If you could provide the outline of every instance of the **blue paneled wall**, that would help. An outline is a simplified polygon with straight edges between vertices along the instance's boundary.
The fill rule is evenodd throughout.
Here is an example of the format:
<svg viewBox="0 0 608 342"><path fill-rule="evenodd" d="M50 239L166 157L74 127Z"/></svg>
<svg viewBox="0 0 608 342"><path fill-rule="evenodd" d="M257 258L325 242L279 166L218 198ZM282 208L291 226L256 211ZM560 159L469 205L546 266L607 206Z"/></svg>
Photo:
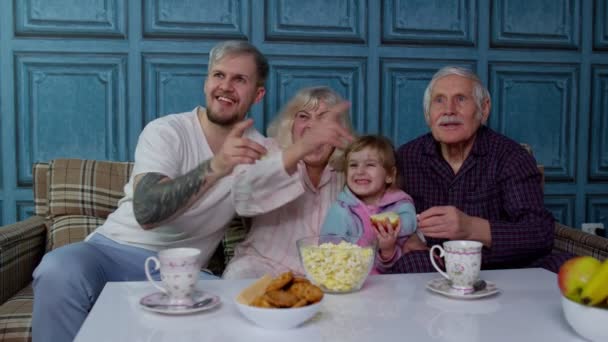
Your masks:
<svg viewBox="0 0 608 342"><path fill-rule="evenodd" d="M435 70L450 63L474 69L489 87L493 101L489 126L517 140L531 145L539 163L546 167L545 204L562 223L578 226L583 222L608 222L608 0L258 0L9 0L0 2L0 157L0 223L7 224L29 216L33 210L31 163L62 157L131 160L140 131L147 122L169 113L187 111L204 102L202 90L210 48L222 39L248 39L266 53L271 63L266 98L250 112L260 130L264 130L280 108L300 87L323 84L333 87L352 102L352 117L357 131L386 134L398 145L428 131L422 115L422 92Z"/></svg>

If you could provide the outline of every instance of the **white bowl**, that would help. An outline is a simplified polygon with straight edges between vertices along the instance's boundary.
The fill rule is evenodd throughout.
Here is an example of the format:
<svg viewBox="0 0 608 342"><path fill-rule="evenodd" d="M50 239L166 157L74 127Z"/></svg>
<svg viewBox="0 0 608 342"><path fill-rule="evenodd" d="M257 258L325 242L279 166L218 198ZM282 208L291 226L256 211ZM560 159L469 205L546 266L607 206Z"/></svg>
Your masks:
<svg viewBox="0 0 608 342"><path fill-rule="evenodd" d="M305 306L296 308L260 308L240 303L237 299L235 303L239 311L249 320L259 326L264 328L280 330L292 329L307 321L315 315L320 310L322 300L319 302Z"/></svg>
<svg viewBox="0 0 608 342"><path fill-rule="evenodd" d="M583 305L570 300L563 296L562 297L562 306L566 319L572 328L581 336L591 341L608 341L608 309L604 308L592 307Z"/></svg>

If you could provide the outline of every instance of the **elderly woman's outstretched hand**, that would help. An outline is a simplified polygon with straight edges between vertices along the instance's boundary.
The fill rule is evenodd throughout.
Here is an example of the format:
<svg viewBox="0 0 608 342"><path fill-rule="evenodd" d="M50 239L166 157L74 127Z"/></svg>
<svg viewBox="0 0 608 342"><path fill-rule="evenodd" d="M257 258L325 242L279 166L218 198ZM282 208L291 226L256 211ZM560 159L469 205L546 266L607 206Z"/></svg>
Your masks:
<svg viewBox="0 0 608 342"><path fill-rule="evenodd" d="M341 124L340 116L350 108L350 102L343 101L328 109L319 120L310 120L301 138L296 144L299 148L303 156L313 152L325 145L329 145L336 148L344 148L354 139L346 127Z"/></svg>

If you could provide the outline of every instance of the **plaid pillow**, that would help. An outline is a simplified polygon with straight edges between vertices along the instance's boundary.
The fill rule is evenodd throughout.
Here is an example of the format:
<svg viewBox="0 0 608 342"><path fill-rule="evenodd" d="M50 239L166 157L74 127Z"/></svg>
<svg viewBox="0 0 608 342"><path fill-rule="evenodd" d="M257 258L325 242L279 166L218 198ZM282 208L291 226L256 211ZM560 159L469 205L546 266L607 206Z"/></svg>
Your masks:
<svg viewBox="0 0 608 342"><path fill-rule="evenodd" d="M224 262L226 266L234 255L234 250L237 244L243 241L246 237L249 230L250 224L249 220L245 218L239 216L235 216L231 222L228 228L222 241L223 250L224 254Z"/></svg>
<svg viewBox="0 0 608 342"><path fill-rule="evenodd" d="M554 249L559 251L566 252L577 255L588 255L603 260L608 259L608 239L595 235L585 233L580 230L571 228L556 222L555 229Z"/></svg>
<svg viewBox="0 0 608 342"><path fill-rule="evenodd" d="M47 245L46 250L49 251L68 244L76 242L83 241L86 236L92 232L98 227L103 224L105 220L101 218L81 215L68 215L55 218L51 224L47 233Z"/></svg>
<svg viewBox="0 0 608 342"><path fill-rule="evenodd" d="M118 200L124 196L123 188L128 181L131 174L133 164L128 162L117 162L73 159L58 159L51 162L49 168L49 187L48 202L50 217L55 217L63 215L83 215L105 218L116 209Z"/></svg>
<svg viewBox="0 0 608 342"><path fill-rule="evenodd" d="M34 181L33 188L35 208L35 215L46 217L48 214L48 202L47 198L48 194L48 179L49 163L35 163L32 172Z"/></svg>
<svg viewBox="0 0 608 342"><path fill-rule="evenodd" d="M0 340L14 342L31 341L31 323L33 303L33 293L31 284L23 289L17 294L2 305L0 307Z"/></svg>

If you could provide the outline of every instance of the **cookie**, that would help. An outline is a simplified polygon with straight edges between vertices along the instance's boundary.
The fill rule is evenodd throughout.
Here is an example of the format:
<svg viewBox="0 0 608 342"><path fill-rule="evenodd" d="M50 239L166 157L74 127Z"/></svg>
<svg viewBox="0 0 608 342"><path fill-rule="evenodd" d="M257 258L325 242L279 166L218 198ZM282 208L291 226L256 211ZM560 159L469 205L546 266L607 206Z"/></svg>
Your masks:
<svg viewBox="0 0 608 342"><path fill-rule="evenodd" d="M302 283L295 283L291 285L288 291L293 294L300 299L304 299L310 303L315 303L321 300L323 296L322 290L316 286L310 283L306 283L300 282Z"/></svg>
<svg viewBox="0 0 608 342"><path fill-rule="evenodd" d="M303 299L301 299L292 306L292 308L303 307L307 305L308 304L307 300Z"/></svg>
<svg viewBox="0 0 608 342"><path fill-rule="evenodd" d="M299 300L299 298L290 292L278 290L268 291L265 295L266 300L271 304L277 307L286 308L294 306Z"/></svg>
<svg viewBox="0 0 608 342"><path fill-rule="evenodd" d="M299 276L294 276L293 281L293 283L310 283L310 282L307 278Z"/></svg>
<svg viewBox="0 0 608 342"><path fill-rule="evenodd" d="M262 295L256 298L255 298L251 304L253 306L263 308L276 308L276 306L275 306L268 302L268 301L265 296L266 295Z"/></svg>
<svg viewBox="0 0 608 342"><path fill-rule="evenodd" d="M293 279L294 278L292 272L285 272L280 275L272 280L272 282L267 286L266 290L267 292L272 291L279 290L281 289L290 283Z"/></svg>

